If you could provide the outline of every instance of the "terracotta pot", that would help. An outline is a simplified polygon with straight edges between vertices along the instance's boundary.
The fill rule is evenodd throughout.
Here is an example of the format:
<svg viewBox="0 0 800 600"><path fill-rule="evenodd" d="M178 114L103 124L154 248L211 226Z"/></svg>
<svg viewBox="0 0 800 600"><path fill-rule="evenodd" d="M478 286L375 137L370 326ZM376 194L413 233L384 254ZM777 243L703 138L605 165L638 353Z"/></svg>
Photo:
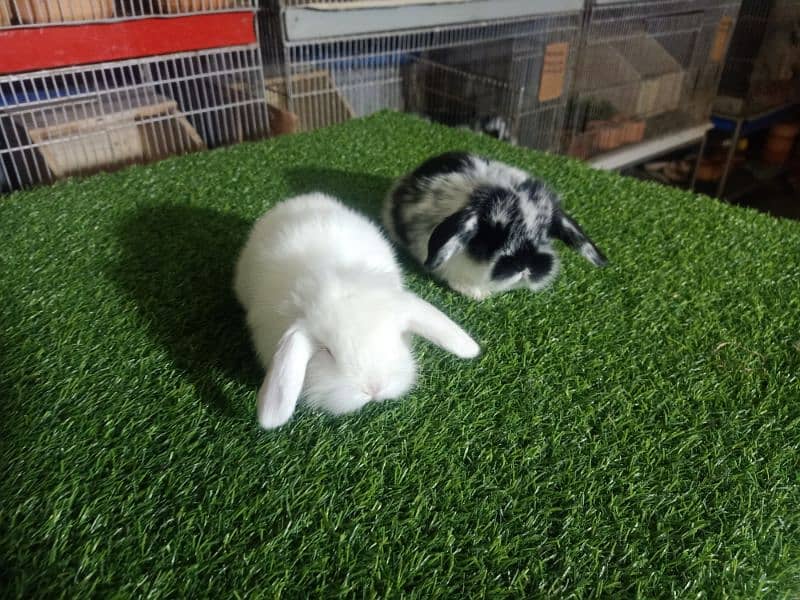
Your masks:
<svg viewBox="0 0 800 600"><path fill-rule="evenodd" d="M722 177L723 167L722 163L718 161L705 159L701 161L697 169L696 178L698 181L713 182L717 181Z"/></svg>
<svg viewBox="0 0 800 600"><path fill-rule="evenodd" d="M592 120L586 123L586 134L592 136L593 142L593 147L601 151L606 151L619 145L619 130L617 125L611 120Z"/></svg>
<svg viewBox="0 0 800 600"><path fill-rule="evenodd" d="M623 144L622 138L623 130L621 126L613 124L609 122L603 127L596 129L594 132L596 136L596 144L597 148L603 151L613 150Z"/></svg>
<svg viewBox="0 0 800 600"><path fill-rule="evenodd" d="M160 0L161 12L174 13L219 10L232 7L236 4L234 0Z"/></svg>
<svg viewBox="0 0 800 600"><path fill-rule="evenodd" d="M774 165L781 165L786 162L791 152L800 129L800 123L782 123L774 126L770 129L766 144L762 153L762 160L766 163Z"/></svg>
<svg viewBox="0 0 800 600"><path fill-rule="evenodd" d="M646 124L644 120L631 120L623 122L622 126L622 143L627 144L640 142L644 137Z"/></svg>
<svg viewBox="0 0 800 600"><path fill-rule="evenodd" d="M299 118L296 114L286 111L274 106L267 104L270 131L271 135L275 136L294 133L299 130Z"/></svg>
<svg viewBox="0 0 800 600"><path fill-rule="evenodd" d="M114 0L16 0L17 16L22 23L43 23L107 19L114 16Z"/></svg>

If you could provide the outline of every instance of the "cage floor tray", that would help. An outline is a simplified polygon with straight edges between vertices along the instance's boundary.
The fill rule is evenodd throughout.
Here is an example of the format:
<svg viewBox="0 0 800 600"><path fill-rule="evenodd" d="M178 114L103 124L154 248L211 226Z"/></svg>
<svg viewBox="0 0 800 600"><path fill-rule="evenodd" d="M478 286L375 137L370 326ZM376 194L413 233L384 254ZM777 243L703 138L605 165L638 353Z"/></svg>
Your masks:
<svg viewBox="0 0 800 600"><path fill-rule="evenodd" d="M179 113L176 101L158 95L151 89L122 92L108 92L100 96L59 101L33 107L21 107L9 113L9 117L16 127L15 137L22 145L35 151L28 170L37 171L40 179L50 179L91 172L112 167L158 159L171 154L201 149L206 145L188 121Z"/></svg>

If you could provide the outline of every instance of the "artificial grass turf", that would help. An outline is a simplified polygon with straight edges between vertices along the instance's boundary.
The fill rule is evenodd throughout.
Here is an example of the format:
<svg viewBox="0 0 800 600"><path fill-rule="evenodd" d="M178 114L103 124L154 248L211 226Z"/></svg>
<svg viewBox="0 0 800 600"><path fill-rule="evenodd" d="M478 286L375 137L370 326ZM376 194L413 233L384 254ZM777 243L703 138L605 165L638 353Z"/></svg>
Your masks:
<svg viewBox="0 0 800 600"><path fill-rule="evenodd" d="M0 592L8 597L444 597L792 597L800 592L798 448L800 441L800 226L654 185L591 171L575 162L513 148L490 139L393 114L384 114L317 132L185 157L0 198L0 392L3 402L0 489ZM421 383L405 400L372 406L351 417L333 419L301 410L289 425L272 433L258 429L254 415L254 394L262 376L230 288L233 262L253 220L281 197L321 188L376 216L389 182L431 154L457 148L473 149L546 177L563 195L567 206L612 261L600 271L562 247L563 272L552 289L537 294L514 292L477 304L437 285L407 261L409 286L462 324L481 342L485 353L476 361L460 361L425 343L418 344Z"/></svg>

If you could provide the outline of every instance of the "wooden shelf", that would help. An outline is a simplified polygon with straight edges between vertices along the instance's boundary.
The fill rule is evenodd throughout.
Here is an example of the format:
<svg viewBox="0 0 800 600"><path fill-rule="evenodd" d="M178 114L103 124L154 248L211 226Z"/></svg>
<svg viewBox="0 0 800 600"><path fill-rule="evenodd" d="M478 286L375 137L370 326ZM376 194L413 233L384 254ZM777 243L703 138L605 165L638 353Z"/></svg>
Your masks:
<svg viewBox="0 0 800 600"><path fill-rule="evenodd" d="M0 75L77 65L81 65L158 55L225 47L253 45L257 43L254 14L252 10L191 15L187 16L142 18L109 22L69 25L53 25L0 29Z"/></svg>

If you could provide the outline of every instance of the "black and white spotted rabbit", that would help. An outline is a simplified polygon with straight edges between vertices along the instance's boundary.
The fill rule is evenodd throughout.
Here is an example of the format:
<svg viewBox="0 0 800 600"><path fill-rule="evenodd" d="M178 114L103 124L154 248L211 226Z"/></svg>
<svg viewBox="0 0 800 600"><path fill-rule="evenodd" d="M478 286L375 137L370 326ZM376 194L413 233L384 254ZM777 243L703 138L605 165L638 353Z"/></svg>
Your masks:
<svg viewBox="0 0 800 600"><path fill-rule="evenodd" d="M595 265L604 266L608 260L562 207L558 195L546 185L523 171L501 162L462 152L453 152L431 158L395 183L384 202L383 221L391 236L436 276L447 282L451 288L469 297L480 300L497 293L520 288L539 290L550 284L558 273L559 260L551 241L556 238L574 249Z"/></svg>

